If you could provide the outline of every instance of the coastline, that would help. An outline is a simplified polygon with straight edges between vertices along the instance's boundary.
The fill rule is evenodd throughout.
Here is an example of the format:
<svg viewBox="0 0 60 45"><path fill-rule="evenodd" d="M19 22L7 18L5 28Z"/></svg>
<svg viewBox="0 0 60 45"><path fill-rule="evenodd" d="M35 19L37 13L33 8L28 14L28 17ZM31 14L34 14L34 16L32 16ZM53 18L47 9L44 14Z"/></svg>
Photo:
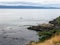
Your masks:
<svg viewBox="0 0 60 45"><path fill-rule="evenodd" d="M50 27L48 28L48 25L47 24L44 24L43 26L40 25L40 27L39 26L34 26L34 27L32 26L32 27L30 27L28 29L34 30L34 31L37 31L39 37L40 37L38 42L34 42L35 41L31 42L28 44L27 45L58 45L59 44L60 45L60 40L59 39L60 38L60 16L53 20L52 21L49 21L50 24L53 24L54 26L53 29L49 29ZM47 29L47 28L50 30L43 30L43 29ZM42 29L42 30L39 30L39 29ZM40 28L43 27L43 28ZM51 26L51 25L50 25ZM39 27L39 28L38 28Z"/></svg>

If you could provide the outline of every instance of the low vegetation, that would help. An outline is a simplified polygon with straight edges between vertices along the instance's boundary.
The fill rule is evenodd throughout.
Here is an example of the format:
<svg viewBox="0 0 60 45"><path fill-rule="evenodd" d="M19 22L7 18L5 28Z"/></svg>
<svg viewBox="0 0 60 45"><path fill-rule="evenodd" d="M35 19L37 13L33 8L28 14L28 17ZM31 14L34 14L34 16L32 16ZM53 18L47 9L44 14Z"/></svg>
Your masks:
<svg viewBox="0 0 60 45"><path fill-rule="evenodd" d="M37 31L39 37L39 41L38 42L32 42L26 45L60 45L60 16L58 18L54 19L55 20L49 21L50 24L54 25L52 29L49 29L48 27L44 28L45 30L42 30L42 31L39 30L39 31ZM43 26L45 26L45 24L42 26L43 29ZM38 30L38 28L36 28ZM41 27L40 28L41 28ZM48 29L47 28L48 28Z"/></svg>

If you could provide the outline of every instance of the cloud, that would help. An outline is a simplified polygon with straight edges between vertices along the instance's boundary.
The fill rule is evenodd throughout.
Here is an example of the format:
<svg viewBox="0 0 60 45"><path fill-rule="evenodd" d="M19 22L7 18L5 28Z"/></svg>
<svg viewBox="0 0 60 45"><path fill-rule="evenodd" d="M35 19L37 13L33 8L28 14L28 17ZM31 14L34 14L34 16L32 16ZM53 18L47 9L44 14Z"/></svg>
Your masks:
<svg viewBox="0 0 60 45"><path fill-rule="evenodd" d="M54 2L53 4L52 2L50 3L47 2L46 4L46 2L42 4L43 3L39 3L31 2L0 2L0 6L30 6L41 7L60 7L60 3L55 2L57 3Z"/></svg>
<svg viewBox="0 0 60 45"><path fill-rule="evenodd" d="M38 3L26 2L0 2L0 5L12 6L17 6L21 5L30 6L39 6L41 4L39 3L38 5Z"/></svg>
<svg viewBox="0 0 60 45"><path fill-rule="evenodd" d="M60 0L0 0L0 2L14 2L18 1L19 2L23 1L24 2L34 2L39 3L37 2L44 3L60 3Z"/></svg>

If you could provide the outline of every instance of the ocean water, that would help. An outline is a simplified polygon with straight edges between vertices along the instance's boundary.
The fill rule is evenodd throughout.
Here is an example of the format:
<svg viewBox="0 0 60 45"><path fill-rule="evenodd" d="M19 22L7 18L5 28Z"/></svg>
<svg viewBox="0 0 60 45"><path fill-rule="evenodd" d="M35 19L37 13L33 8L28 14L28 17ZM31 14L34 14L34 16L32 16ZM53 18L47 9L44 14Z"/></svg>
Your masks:
<svg viewBox="0 0 60 45"><path fill-rule="evenodd" d="M25 22L26 25L26 23L29 24L26 22L32 23L34 21L35 23L35 21L39 22L40 21L44 22L45 20L45 22L53 19L59 16L60 16L60 9L0 9L0 22L1 24L5 24L9 23L7 24L13 23L18 24L16 23L21 23L21 21L23 25ZM23 22L24 22L24 23L23 23Z"/></svg>
<svg viewBox="0 0 60 45"><path fill-rule="evenodd" d="M42 24L43 23L47 23L51 20L55 19L56 17L60 16L60 9L0 9L0 45L24 45L29 42L32 41L38 41L38 37L39 38L37 34L37 32L30 30L27 29L27 27L34 25Z"/></svg>

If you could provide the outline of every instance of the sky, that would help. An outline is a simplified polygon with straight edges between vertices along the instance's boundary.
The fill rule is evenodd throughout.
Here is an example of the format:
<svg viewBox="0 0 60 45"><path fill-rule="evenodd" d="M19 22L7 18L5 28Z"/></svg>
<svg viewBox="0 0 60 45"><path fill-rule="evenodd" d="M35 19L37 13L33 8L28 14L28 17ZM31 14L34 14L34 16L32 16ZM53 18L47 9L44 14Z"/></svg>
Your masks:
<svg viewBox="0 0 60 45"><path fill-rule="evenodd" d="M30 2L41 3L60 3L60 0L0 0L0 2Z"/></svg>

